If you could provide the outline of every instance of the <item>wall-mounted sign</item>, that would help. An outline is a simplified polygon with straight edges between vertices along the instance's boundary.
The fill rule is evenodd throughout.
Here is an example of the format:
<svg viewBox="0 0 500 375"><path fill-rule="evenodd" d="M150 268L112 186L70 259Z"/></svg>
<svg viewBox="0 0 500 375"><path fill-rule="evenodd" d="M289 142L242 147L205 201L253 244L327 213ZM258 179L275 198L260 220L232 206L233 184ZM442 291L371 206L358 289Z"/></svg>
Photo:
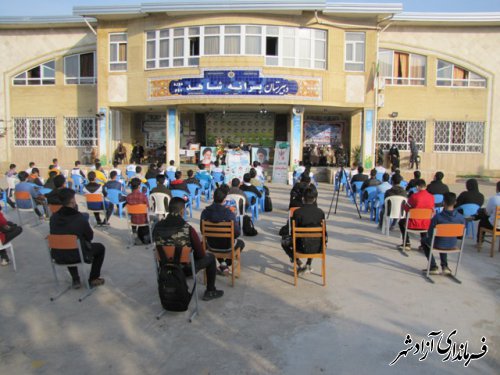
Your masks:
<svg viewBox="0 0 500 375"><path fill-rule="evenodd" d="M180 79L176 77L154 78L148 80L148 100L161 100L167 98L182 98L188 96L245 96L252 97L256 96L281 97L285 96L306 99L322 100L321 79L312 77L270 77L262 76L260 70L204 70L200 76L186 77Z"/></svg>

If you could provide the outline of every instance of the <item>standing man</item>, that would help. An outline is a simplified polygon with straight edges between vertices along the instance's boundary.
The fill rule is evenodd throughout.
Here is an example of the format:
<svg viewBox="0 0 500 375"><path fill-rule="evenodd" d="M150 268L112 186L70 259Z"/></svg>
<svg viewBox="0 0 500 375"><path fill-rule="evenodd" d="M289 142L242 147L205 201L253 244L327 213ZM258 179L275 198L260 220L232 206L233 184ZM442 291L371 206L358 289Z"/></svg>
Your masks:
<svg viewBox="0 0 500 375"><path fill-rule="evenodd" d="M389 150L389 156L392 167L399 168L400 164L399 159L400 158L399 151L396 145L394 144L393 143L391 147Z"/></svg>
<svg viewBox="0 0 500 375"><path fill-rule="evenodd" d="M92 264L89 279L89 283L91 287L96 287L104 284L105 280L100 277L100 271L104 260L105 252L105 247L99 243L92 243L93 237L93 231L86 217L78 211L78 206L75 199L75 191L68 188L59 189L59 197L63 206L60 210L53 214L50 219L50 234L67 235L76 235L81 242L82 250L85 262ZM80 260L77 251L61 251L53 250L52 256L56 262L64 264L77 262ZM73 280L72 284L74 289L78 289L81 285L77 267L69 265L68 269Z"/></svg>
<svg viewBox="0 0 500 375"><path fill-rule="evenodd" d="M410 169L413 169L414 163L416 166L417 171L419 168L419 163L418 148L414 139L412 135L409 136L410 150Z"/></svg>

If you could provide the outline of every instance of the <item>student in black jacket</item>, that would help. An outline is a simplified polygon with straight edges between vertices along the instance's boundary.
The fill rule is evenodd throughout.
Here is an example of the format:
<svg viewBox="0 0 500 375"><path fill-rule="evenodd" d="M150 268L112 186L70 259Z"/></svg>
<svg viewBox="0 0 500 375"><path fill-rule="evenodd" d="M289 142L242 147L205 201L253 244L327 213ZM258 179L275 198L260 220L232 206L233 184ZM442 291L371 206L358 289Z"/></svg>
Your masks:
<svg viewBox="0 0 500 375"><path fill-rule="evenodd" d="M240 187L240 189L244 192L248 191L253 193L257 195L258 198L261 198L262 195L256 187L251 184L251 177L249 173L245 173L243 177L243 182L244 182ZM254 205L255 201L255 197L252 202L249 203Z"/></svg>
<svg viewBox="0 0 500 375"><path fill-rule="evenodd" d="M427 187L427 191L431 194L436 195L434 194L439 194L444 195L444 194L449 192L449 189L447 185L442 182L444 175L442 172L438 171L435 175L434 179Z"/></svg>
<svg viewBox="0 0 500 375"><path fill-rule="evenodd" d="M75 199L75 191L67 188L59 189L59 197L63 206L60 210L52 215L50 219L50 234L67 234L76 235L81 242L82 250L86 263L92 263L89 279L89 283L93 288L104 284L105 280L99 277L105 254L105 247L99 243L92 243L93 237L93 231L86 217L78 211L78 206ZM79 262L79 255L77 251L60 251L54 250L52 255L56 262L63 264ZM77 267L69 265L68 269L72 277L73 283L73 288L78 289L81 285Z"/></svg>
<svg viewBox="0 0 500 375"><path fill-rule="evenodd" d="M479 192L478 184L477 180L472 178L466 181L466 191L462 192L458 197L456 202L456 206L458 207L464 204L477 204L481 208L484 203L484 195Z"/></svg>

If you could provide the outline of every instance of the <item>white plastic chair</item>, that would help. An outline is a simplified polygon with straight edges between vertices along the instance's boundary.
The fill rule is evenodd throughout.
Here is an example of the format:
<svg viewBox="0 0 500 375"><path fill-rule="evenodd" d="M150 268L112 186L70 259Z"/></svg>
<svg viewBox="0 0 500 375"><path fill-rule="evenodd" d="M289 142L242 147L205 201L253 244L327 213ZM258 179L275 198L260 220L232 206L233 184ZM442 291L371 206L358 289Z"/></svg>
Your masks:
<svg viewBox="0 0 500 375"><path fill-rule="evenodd" d="M246 198L238 194L228 194L226 198L226 200L232 200L235 202L237 215L239 219L240 224L240 228L242 228L243 222L243 217L245 214L245 212ZM240 203L242 201L242 210L240 213Z"/></svg>
<svg viewBox="0 0 500 375"><path fill-rule="evenodd" d="M390 236L390 227L391 221L395 219L397 220L401 219L405 217L405 212L402 207L405 202L406 204L407 198L400 196L391 196L386 198L384 202L384 218L382 224L382 232L388 236ZM389 201L390 203L390 212L389 209Z"/></svg>
<svg viewBox="0 0 500 375"><path fill-rule="evenodd" d="M165 206L165 199L166 197L168 204L167 202L168 205L170 201L170 197L167 194L159 192L154 193L150 194L149 199L149 207L152 214L153 214L160 220L166 217L168 213L168 212Z"/></svg>
<svg viewBox="0 0 500 375"><path fill-rule="evenodd" d="M13 247L11 242L4 244L0 241L0 250L9 250L12 263L14 271L17 271L15 256Z"/></svg>

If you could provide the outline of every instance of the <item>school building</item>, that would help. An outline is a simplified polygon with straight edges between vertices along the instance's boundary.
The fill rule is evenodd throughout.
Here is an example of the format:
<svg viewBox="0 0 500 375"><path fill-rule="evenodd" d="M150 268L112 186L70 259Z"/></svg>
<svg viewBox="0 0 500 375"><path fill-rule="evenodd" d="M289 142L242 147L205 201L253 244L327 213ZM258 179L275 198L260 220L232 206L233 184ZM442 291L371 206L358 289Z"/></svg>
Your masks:
<svg viewBox="0 0 500 375"><path fill-rule="evenodd" d="M77 159L88 160L92 148L104 163L109 163L119 142L123 142L130 156L133 142L138 140L149 152L167 142L167 160L183 161L187 145L215 146L215 139L221 137L228 144L248 143L272 148L277 140L291 142L291 165L302 159L304 144L315 143L342 144L348 151L360 146L365 167L373 166L376 150L396 143L403 157L402 164L408 163L410 134L416 139L422 160L422 169L450 171L457 174L477 174L500 176L500 13L406 13L401 4L348 4L322 0L265 0L197 1L187 0L120 6L78 6L70 17L0 17L0 48L3 52L0 63L0 163L3 171L11 161L23 168L30 160L45 168L55 156L67 168Z"/></svg>

